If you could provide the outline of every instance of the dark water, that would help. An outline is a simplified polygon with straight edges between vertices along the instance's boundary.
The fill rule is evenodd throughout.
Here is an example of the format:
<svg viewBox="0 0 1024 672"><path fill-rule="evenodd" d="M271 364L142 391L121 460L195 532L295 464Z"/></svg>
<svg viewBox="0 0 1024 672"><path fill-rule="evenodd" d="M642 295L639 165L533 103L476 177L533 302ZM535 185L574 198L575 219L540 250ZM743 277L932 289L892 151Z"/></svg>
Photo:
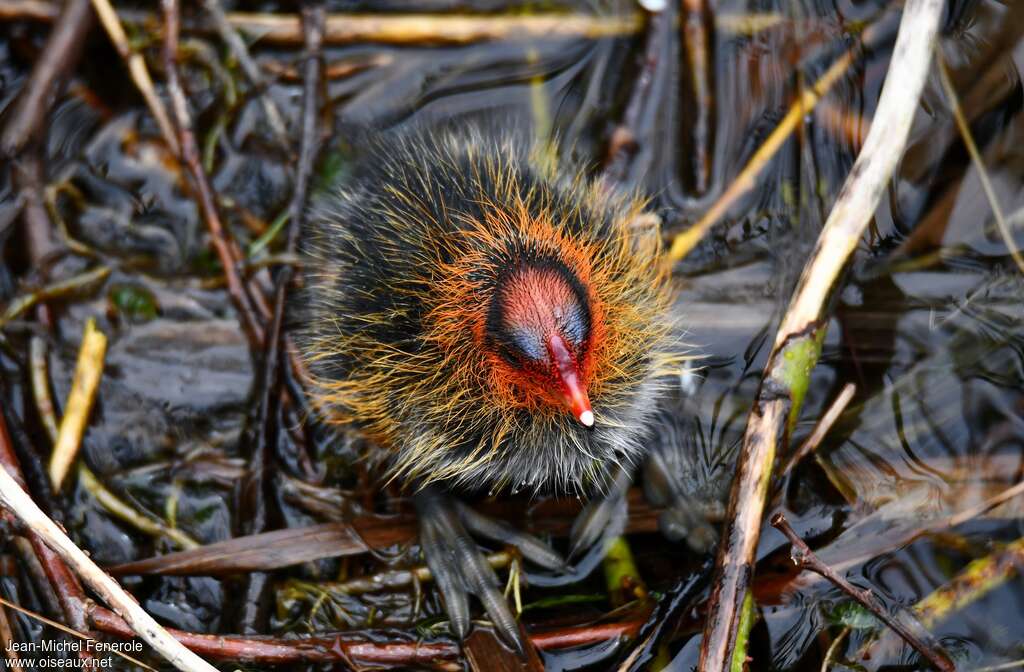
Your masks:
<svg viewBox="0 0 1024 672"><path fill-rule="evenodd" d="M845 383L857 385L855 399L813 458L806 459L772 501L821 555L894 608L913 605L966 568L1024 535L1020 498L950 529L919 535L924 526L976 505L1024 478L1023 276L1013 265L934 68L911 131L910 145L834 302L825 345L792 446L798 445ZM111 342L97 409L84 445L84 460L104 484L133 506L205 543L231 538L245 515L233 493L251 451L254 363L224 290L187 175L171 156L115 53L95 29L76 73L50 113L45 151L50 215L73 243L71 253L46 261L46 276L61 279L101 262L114 270L102 286L55 305L55 331L47 339L54 392L63 407L85 318L94 316ZM710 49L710 105L696 103L681 29L600 39L550 38L490 42L460 47L357 45L327 48L330 135L318 161L317 189L342 179L358 130L484 117L558 136L575 159L599 166L642 74L645 50L659 63L635 119L636 150L625 181L650 193L667 235L687 227L715 200L782 117L802 86L814 81L868 24L898 20L898 9L882 2L786 3L718 2L705 18ZM683 444L715 460L735 453L780 314L799 271L868 130L890 57L890 41L862 54L713 233L677 267L678 309L703 369L688 379L690 420ZM186 34L184 73L200 144L227 224L255 263L281 251L283 236L262 242L289 205L294 147L280 147L269 133L261 106L222 44L211 34ZM1016 223L1015 243L1024 246L1023 12L1017 4L978 0L946 9L941 47L1003 212ZM831 585L805 577L764 591L750 651L752 670L817 670L843 628L828 669L920 669L914 652L897 644L877 647L869 661L858 655L878 630ZM422 604L405 592L311 598L304 585L418 562L396 549L394 556L319 563L274 574L276 608L263 614L264 631L277 633L388 626L441 632L439 603L428 589ZM271 498L278 526L313 523L330 511L395 510L397 492L375 488L358 456L359 439L331 437L311 426L308 433L321 487L344 489L318 507L294 483L309 477L287 432L279 434L285 459ZM1024 586L1016 576L930 626L941 643L966 671L1024 659ZM193 631L234 632L241 584L235 579L128 578L127 585L162 623ZM109 513L80 482L65 501L66 525L100 564L113 564L175 550L167 539L148 536ZM27 336L41 331L22 320L4 328L4 400L43 455L48 442L28 389ZM0 25L0 108L10 108L44 42L47 25L16 21ZM570 606L527 610L530 627L596 618L609 610L599 572L580 584L528 590L525 601L571 596ZM274 82L268 92L295 130L300 107L299 50L256 43L252 52ZM685 545L669 546L654 533L629 536L641 572L652 589L664 590L695 560ZM336 4L333 11L506 11L493 0L370 0ZM37 282L19 231L4 228L0 289L10 298ZM607 644L544 656L549 669L606 669L620 648ZM785 567L786 544L769 529L759 550L766 584ZM690 632L670 643L667 670L690 670L695 663L699 636ZM610 16L637 11L624 1L529 7ZM158 42L137 31L156 81L162 81ZM13 206L9 169L2 168L0 216ZM22 578L7 576L3 590L31 602ZM239 9L286 11L269 2Z"/></svg>

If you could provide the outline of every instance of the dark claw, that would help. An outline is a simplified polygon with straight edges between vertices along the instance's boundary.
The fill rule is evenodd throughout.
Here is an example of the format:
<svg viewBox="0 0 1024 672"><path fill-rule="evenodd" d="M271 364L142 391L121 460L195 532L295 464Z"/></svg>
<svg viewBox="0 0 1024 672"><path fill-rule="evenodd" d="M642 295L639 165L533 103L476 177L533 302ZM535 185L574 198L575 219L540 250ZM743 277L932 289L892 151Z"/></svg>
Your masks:
<svg viewBox="0 0 1024 672"><path fill-rule="evenodd" d="M494 520L480 514L462 502L455 502L463 523L471 532L499 543L512 545L518 549L524 558L541 567L554 571L568 571L568 566L564 558L549 546L533 535L520 531L503 522Z"/></svg>
<svg viewBox="0 0 1024 672"><path fill-rule="evenodd" d="M517 622L502 592L498 577L466 529L488 538L516 546L526 558L548 569L562 569L566 566L561 557L534 537L483 516L436 488L428 487L415 494L414 500L420 519L421 547L443 598L455 634L462 640L468 635L470 627L468 595L473 594L479 598L499 635L522 656L525 649Z"/></svg>
<svg viewBox="0 0 1024 672"><path fill-rule="evenodd" d="M442 534L436 529L431 516L421 515L420 536L421 547L436 584L443 598L453 632L461 639L468 635L470 627L470 619L468 593L459 583L460 578L455 570L458 566L454 561L454 555L442 540Z"/></svg>

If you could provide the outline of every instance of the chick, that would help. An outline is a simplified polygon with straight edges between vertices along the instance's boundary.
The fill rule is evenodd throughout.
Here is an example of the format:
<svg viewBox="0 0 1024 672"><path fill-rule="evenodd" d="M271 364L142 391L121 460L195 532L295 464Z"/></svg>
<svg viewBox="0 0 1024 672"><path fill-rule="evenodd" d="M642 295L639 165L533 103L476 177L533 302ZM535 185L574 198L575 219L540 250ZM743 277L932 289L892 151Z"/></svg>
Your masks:
<svg viewBox="0 0 1024 672"><path fill-rule="evenodd" d="M421 542L457 636L466 636L470 625L467 592L477 595L505 638L518 645L517 628L494 575L466 531L515 543L527 558L549 568L563 567L561 558L536 539L485 519L452 496L464 491L599 492L640 459L668 377L681 360L668 311L671 296L656 229L652 231L642 198L615 193L576 168L556 165L551 148L476 127L446 128L386 134L368 141L341 191L320 202L304 228L305 284L293 307L299 349L311 375L314 403L327 422L355 424L381 451L388 474L413 492L421 527Z"/></svg>

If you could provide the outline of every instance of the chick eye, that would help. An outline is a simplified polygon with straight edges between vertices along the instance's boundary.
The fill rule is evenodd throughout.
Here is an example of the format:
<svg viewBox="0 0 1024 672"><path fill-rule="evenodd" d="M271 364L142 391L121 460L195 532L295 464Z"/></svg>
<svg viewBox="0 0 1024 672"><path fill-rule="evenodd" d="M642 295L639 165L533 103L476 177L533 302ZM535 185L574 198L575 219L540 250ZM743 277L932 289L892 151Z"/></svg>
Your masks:
<svg viewBox="0 0 1024 672"><path fill-rule="evenodd" d="M582 306L578 302L574 302L569 308L560 315L556 315L561 334L573 349L578 350L582 348L587 335L587 317Z"/></svg>
<svg viewBox="0 0 1024 672"><path fill-rule="evenodd" d="M542 335L531 329L525 328L514 328L510 330L509 339L510 343L521 355L535 363L547 364L549 359L547 351L543 341Z"/></svg>

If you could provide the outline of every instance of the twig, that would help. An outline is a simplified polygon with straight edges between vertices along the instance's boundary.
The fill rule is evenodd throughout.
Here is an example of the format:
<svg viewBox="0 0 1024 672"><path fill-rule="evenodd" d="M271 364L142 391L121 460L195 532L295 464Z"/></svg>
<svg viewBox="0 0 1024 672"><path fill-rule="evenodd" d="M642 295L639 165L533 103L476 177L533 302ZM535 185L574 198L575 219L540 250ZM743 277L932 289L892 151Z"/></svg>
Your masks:
<svg viewBox="0 0 1024 672"><path fill-rule="evenodd" d="M27 145L38 142L57 90L64 82L65 75L77 60L84 40L92 24L89 0L73 0L66 3L46 43L33 67L32 73L27 83L15 99L10 115L0 138L0 156L12 158L20 154Z"/></svg>
<svg viewBox="0 0 1024 672"><path fill-rule="evenodd" d="M0 328L23 314L29 309L38 304L49 300L59 298L85 290L103 281L109 276L111 269L106 266L99 266L95 268L76 275L70 278L49 284L30 293L14 299L8 306L0 318Z"/></svg>
<svg viewBox="0 0 1024 672"><path fill-rule="evenodd" d="M424 565L404 570L390 570L363 577L354 578L343 582L324 582L315 584L304 582L292 582L284 590L283 596L296 598L300 593L310 593L338 595L355 595L404 589L416 583L424 583L433 580L433 575L428 566ZM502 569L512 564L514 556L505 550L485 555L486 560L493 569Z"/></svg>
<svg viewBox="0 0 1024 672"><path fill-rule="evenodd" d="M972 561L967 567L951 580L917 603L912 609L925 627L932 627L955 611L962 609L985 595L1014 576L1019 574L1024 566L1024 537L1014 541L988 556Z"/></svg>
<svg viewBox="0 0 1024 672"><path fill-rule="evenodd" d="M327 16L324 39L325 45L336 45L373 42L396 45L466 45L485 41L543 39L594 39L632 35L639 31L644 21L640 13L616 16L594 16L582 14L551 13L494 15L422 14L384 15L334 13ZM230 12L226 15L229 22L236 30L256 36L263 44L300 46L304 40L300 19L294 15ZM30 0L0 0L0 18L16 18L41 21L53 21L57 16L57 8L51 3L34 2ZM125 10L118 13L125 21L152 26L155 22L152 13ZM211 32L210 26L200 22L186 24L186 30L197 32Z"/></svg>
<svg viewBox="0 0 1024 672"><path fill-rule="evenodd" d="M373 42L400 45L463 45L486 41L573 38L595 39L632 34L639 30L643 20L639 14L604 17L579 14L549 14L482 16L449 14L445 15L417 14L399 15L333 14L326 17L324 43L330 45ZM300 19L294 16L244 13L228 13L228 19L236 29L259 37L261 43L301 45L305 40Z"/></svg>
<svg viewBox="0 0 1024 672"><path fill-rule="evenodd" d="M102 374L107 341L106 336L96 328L94 320L90 318L86 323L73 378L72 385L49 465L49 475L54 491L59 491L66 475L78 453L93 405Z"/></svg>
<svg viewBox="0 0 1024 672"><path fill-rule="evenodd" d="M821 562L791 527L783 514L779 513L772 517L771 524L786 536L792 545L791 558L796 566L817 573L828 580L858 603L867 609L925 657L935 668L944 672L955 672L955 667L946 654L937 648L925 644L917 634L911 632L904 623L892 617L878 598L869 590L863 590L856 588L827 565Z"/></svg>
<svg viewBox="0 0 1024 672"><path fill-rule="evenodd" d="M43 426L52 445L56 445L59 432L56 411L49 385L47 352L48 348L45 338L33 335L29 341L31 385L36 408Z"/></svg>
<svg viewBox="0 0 1024 672"><path fill-rule="evenodd" d="M37 506L6 469L0 469L0 502L12 512L21 522L35 533L54 551L131 626L132 630L176 667L184 672L215 672L214 668L177 642L150 616L112 579L98 567Z"/></svg>
<svg viewBox="0 0 1024 672"><path fill-rule="evenodd" d="M891 63L870 130L862 149L832 209L781 322L747 426L730 497L728 523L720 545L698 668L706 672L724 672L732 659L740 609L749 585L778 441L786 423L796 419L821 349L819 320L828 297L869 222L902 153L930 65L943 4L942 0L910 0L905 4Z"/></svg>
<svg viewBox="0 0 1024 672"><path fill-rule="evenodd" d="M809 454L814 452L851 400L856 392L856 386L849 382L843 388L828 409L822 416L812 432L796 452L792 454L780 473L781 477L789 474L793 468Z"/></svg>
<svg viewBox="0 0 1024 672"><path fill-rule="evenodd" d="M201 210L219 259L223 267L230 295L253 350L259 350L264 341L264 332L258 313L266 314L270 311L264 306L257 306L253 296L239 274L238 266L241 256L229 233L222 224L208 178L202 166L194 135L186 98L179 76L177 62L179 27L178 5L176 0L162 0L164 20L164 62L167 73L167 85L179 134L180 146L180 155L187 165L197 186Z"/></svg>
<svg viewBox="0 0 1024 672"><path fill-rule="evenodd" d="M125 62L132 78L157 124L165 141L174 155L180 155L181 150L167 111L157 94L142 55L132 49L117 13L108 0L92 0L92 4L112 43L120 56Z"/></svg>
<svg viewBox="0 0 1024 672"><path fill-rule="evenodd" d="M6 669L13 670L17 672L21 672L25 669L18 654L14 633L5 610L0 607L0 644L3 648ZM0 598L0 605L7 601Z"/></svg>
<svg viewBox="0 0 1024 672"><path fill-rule="evenodd" d="M270 528L268 507L271 502L269 480L275 472L272 435L275 430L273 422L281 405L274 403L283 396L280 381L280 367L282 358L282 328L287 293L293 274L292 266L282 266L277 272L272 318L265 340L263 357L258 382L255 444L249 457L251 466L241 484L241 500L244 504L243 513L247 518L243 532L248 535L264 532ZM294 253L303 216L310 177L318 146L317 120L319 107L318 98L320 84L324 11L322 6L304 6L302 10L303 27L306 34L306 59L304 75L301 148L290 212L286 253ZM243 603L243 618L256 619L259 609L250 609L249 605L267 603L262 597L271 586L262 573L251 573L246 578L246 599ZM240 630L245 631L250 623L241 623Z"/></svg>
<svg viewBox="0 0 1024 672"><path fill-rule="evenodd" d="M832 663L836 654L837 654L842 643L844 641L851 631L851 626L846 626L834 640L830 644L827 650L821 665L820 672L828 672L828 668Z"/></svg>
<svg viewBox="0 0 1024 672"><path fill-rule="evenodd" d="M458 645L450 642L416 642L394 641L396 633L339 633L323 633L312 636L287 639L198 634L169 629L170 633L183 644L196 652L215 660L272 664L303 662L360 662L379 665L429 666L456 660L460 657ZM618 622L573 626L529 634L529 639L539 649L546 651L594 644L614 639L635 637L642 623L639 619ZM92 606L89 615L90 621L97 630L121 637L131 637L133 633L117 615L99 606ZM441 669L453 669L449 664Z"/></svg>
<svg viewBox="0 0 1024 672"><path fill-rule="evenodd" d="M122 652L117 647L107 647L101 642L85 634L7 600L0 597L0 604L16 611L32 619L89 643L88 648L89 652L110 652L133 664L153 672L157 672L154 668ZM11 666L11 669L21 669L16 667Z"/></svg>
<svg viewBox="0 0 1024 672"><path fill-rule="evenodd" d="M218 0L203 0L203 6L210 15L219 34L234 55L246 76L258 93L271 129L277 139L284 147L288 147L289 143L286 126L281 113L267 91L268 86L259 67L252 58L244 41L237 31L230 23Z"/></svg>
<svg viewBox="0 0 1024 672"><path fill-rule="evenodd" d="M807 115L812 112L818 103L849 69L862 49L877 44L889 33L889 23L883 18L865 30L861 37L859 45L855 45L846 50L811 87L802 90L783 118L721 195L695 224L675 236L668 253L669 262L675 262L685 257L735 203L756 186L757 178Z"/></svg>
<svg viewBox="0 0 1024 672"><path fill-rule="evenodd" d="M977 172L981 185L992 210L997 227L1012 258L1020 270L1024 274L1024 258L1018 250L996 195L980 152L974 139L967 121L964 116L957 93L952 83L941 49L937 47L935 53L941 83L948 99L950 107L963 141Z"/></svg>
<svg viewBox="0 0 1024 672"><path fill-rule="evenodd" d="M145 533L155 537L165 537L178 547L186 550L199 547L198 543L188 535L180 530L169 526L160 521L151 518L140 513L126 503L99 481L93 472L81 464L78 471L79 481L98 503L113 515Z"/></svg>

